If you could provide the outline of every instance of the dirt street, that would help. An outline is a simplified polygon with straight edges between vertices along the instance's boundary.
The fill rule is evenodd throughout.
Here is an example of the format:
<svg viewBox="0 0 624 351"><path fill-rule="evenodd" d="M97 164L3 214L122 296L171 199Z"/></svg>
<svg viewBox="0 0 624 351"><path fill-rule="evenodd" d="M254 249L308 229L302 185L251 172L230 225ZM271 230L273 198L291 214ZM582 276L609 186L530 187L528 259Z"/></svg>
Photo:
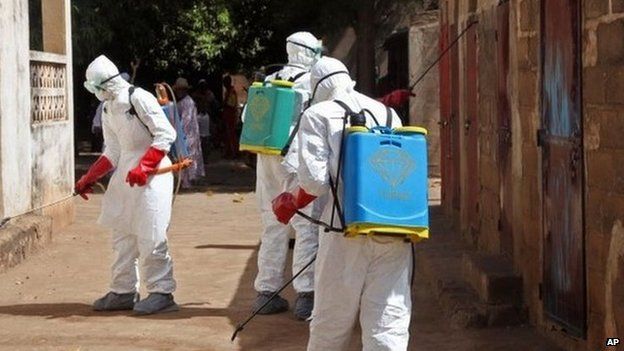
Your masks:
<svg viewBox="0 0 624 351"><path fill-rule="evenodd" d="M97 313L92 311L90 303L107 291L112 255L109 233L95 224L100 205L101 195L96 195L88 202L77 199L77 216L74 224L55 237L54 243L22 264L0 275L0 350L66 350L70 351L105 350L304 350L308 334L307 323L296 321L291 312L275 316L260 316L250 323L235 342L229 342L235 325L247 315L255 294L252 285L256 270L256 255L260 230L260 223L253 192L253 171L241 164L220 162L209 167L208 186L196 192L184 193L177 197L169 236L178 284L176 299L182 308L180 312L139 318L126 313ZM449 328L422 278L417 275L414 290L414 310L410 350L553 350L529 327L473 331L454 331ZM290 287L285 294L292 303L295 297ZM353 350L360 349L355 334Z"/></svg>

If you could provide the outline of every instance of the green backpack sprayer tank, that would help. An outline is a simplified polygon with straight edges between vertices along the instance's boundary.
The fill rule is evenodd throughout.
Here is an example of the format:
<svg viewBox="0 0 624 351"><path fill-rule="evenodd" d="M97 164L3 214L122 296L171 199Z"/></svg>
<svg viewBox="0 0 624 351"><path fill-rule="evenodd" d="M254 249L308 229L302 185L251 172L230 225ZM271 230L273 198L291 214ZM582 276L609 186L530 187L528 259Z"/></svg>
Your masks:
<svg viewBox="0 0 624 351"><path fill-rule="evenodd" d="M240 150L249 152L276 155L281 154L282 150L287 143L290 135L290 130L294 120L298 119L299 107L301 103L301 95L293 89L294 82L275 80L270 82L255 83L249 88L247 106L245 110L243 127L240 139Z"/></svg>

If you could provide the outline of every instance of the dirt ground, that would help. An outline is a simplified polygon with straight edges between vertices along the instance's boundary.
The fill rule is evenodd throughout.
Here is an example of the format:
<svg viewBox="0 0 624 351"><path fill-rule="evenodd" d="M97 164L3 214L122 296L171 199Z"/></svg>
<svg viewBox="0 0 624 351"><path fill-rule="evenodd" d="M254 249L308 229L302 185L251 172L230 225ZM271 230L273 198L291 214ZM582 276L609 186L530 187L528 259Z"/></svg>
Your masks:
<svg viewBox="0 0 624 351"><path fill-rule="evenodd" d="M242 164L223 162L216 162L209 166L207 186L179 195L174 206L174 215L169 235L178 287L175 297L182 308L180 312L146 317L135 317L128 313L97 313L92 311L90 303L107 291L112 254L109 233L95 224L100 205L101 195L95 195L89 202L76 199L77 211L76 222L54 238L53 244L22 264L0 275L0 350L305 350L308 332L307 323L296 321L291 312L274 316L260 316L250 323L234 343L229 340L236 324L247 316L255 294L252 285L256 270L256 256L260 230L260 223L253 192L253 171ZM469 331L455 331L450 329L422 277L417 274L413 292L414 302L410 350L523 350L554 350L529 327ZM285 296L293 303L295 293L289 288ZM355 332L352 350L361 349Z"/></svg>

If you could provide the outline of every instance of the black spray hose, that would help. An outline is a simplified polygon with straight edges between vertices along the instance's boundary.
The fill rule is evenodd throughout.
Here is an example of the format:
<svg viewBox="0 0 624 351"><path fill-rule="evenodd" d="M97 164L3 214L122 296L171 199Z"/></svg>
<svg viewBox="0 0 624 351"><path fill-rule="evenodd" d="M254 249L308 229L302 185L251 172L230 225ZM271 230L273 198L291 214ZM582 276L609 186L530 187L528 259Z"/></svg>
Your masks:
<svg viewBox="0 0 624 351"><path fill-rule="evenodd" d="M339 232L339 233L343 232L343 229L334 227L325 223L306 214L299 210L295 213L310 222L314 224L322 227L326 229L326 232Z"/></svg>
<svg viewBox="0 0 624 351"><path fill-rule="evenodd" d="M239 332L241 332L248 323L266 306L286 288L293 281L315 262L316 258L316 254L310 261L289 280L280 287L263 305L258 308L243 322L238 324L234 332L231 337L231 341L233 342Z"/></svg>
<svg viewBox="0 0 624 351"><path fill-rule="evenodd" d="M438 57L419 77L409 88L410 92L420 83L429 72L432 68L436 66L446 54L452 48L456 45L460 38L464 36L468 30L471 27L480 21L476 20L467 25L467 26L449 45Z"/></svg>
<svg viewBox="0 0 624 351"><path fill-rule="evenodd" d="M332 180L330 175L330 186L332 189L334 200L330 222L330 226L333 226L335 214L335 212L338 212L340 223L342 228L346 227L345 226L343 213L338 199L338 195L340 175L344 152L345 133L347 121L347 116L345 115L343 122L343 128L341 138L341 145L338 162L338 166L335 184Z"/></svg>

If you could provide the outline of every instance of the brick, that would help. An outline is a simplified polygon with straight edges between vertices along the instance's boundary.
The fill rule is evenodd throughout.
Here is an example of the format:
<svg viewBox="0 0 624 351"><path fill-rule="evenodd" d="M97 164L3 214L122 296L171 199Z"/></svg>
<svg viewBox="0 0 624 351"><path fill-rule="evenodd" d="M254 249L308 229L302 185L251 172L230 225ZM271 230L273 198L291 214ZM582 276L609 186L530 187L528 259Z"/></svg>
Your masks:
<svg viewBox="0 0 624 351"><path fill-rule="evenodd" d="M534 4L535 1L531 0L522 0L520 3L519 15L520 19L520 29L523 31L531 31L535 30L537 25L537 21L539 17Z"/></svg>
<svg viewBox="0 0 624 351"><path fill-rule="evenodd" d="M537 97L537 92L541 89L537 83L537 73L530 71L520 71L518 75L518 104L523 107L531 109L536 109L538 104Z"/></svg>
<svg viewBox="0 0 624 351"><path fill-rule="evenodd" d="M604 315L605 311L604 301L605 279L604 270L604 266L599 268L588 268L587 271L588 293L588 303L590 310L590 314Z"/></svg>
<svg viewBox="0 0 624 351"><path fill-rule="evenodd" d="M624 195L624 152L605 149L587 153L587 183L590 189L600 189L615 195Z"/></svg>
<svg viewBox="0 0 624 351"><path fill-rule="evenodd" d="M538 122L537 117L538 112L534 109L525 107L518 107L519 113L521 126L522 140L522 144L531 146L536 147L536 134Z"/></svg>
<svg viewBox="0 0 624 351"><path fill-rule="evenodd" d="M615 67L609 71L608 78L606 82L606 97L607 103L614 104L624 104L624 66L619 67ZM624 43L624 35L620 40L620 42ZM620 47L624 50L624 44Z"/></svg>
<svg viewBox="0 0 624 351"><path fill-rule="evenodd" d="M614 222L617 220L622 220L624 216L624 195L609 193L609 195L603 198L601 204L602 214L602 231L610 233Z"/></svg>
<svg viewBox="0 0 624 351"><path fill-rule="evenodd" d="M615 175L613 166L613 159L611 153L597 151L595 152L589 152L586 157L587 171L587 177L586 182L589 187L609 191L612 187L615 179Z"/></svg>
<svg viewBox="0 0 624 351"><path fill-rule="evenodd" d="M602 190L590 188L587 192L587 201L585 205L586 231L591 232L602 232L602 222L601 207L602 199L607 196L607 192Z"/></svg>
<svg viewBox="0 0 624 351"><path fill-rule="evenodd" d="M584 143L586 150L592 151L600 148L600 120L591 119L587 118L585 122L584 129Z"/></svg>
<svg viewBox="0 0 624 351"><path fill-rule="evenodd" d="M536 180L538 169L538 158L540 151L537 145L529 145L522 147L523 178L532 183L535 178Z"/></svg>
<svg viewBox="0 0 624 351"><path fill-rule="evenodd" d="M490 160L483 160L482 167L480 167L480 182L483 188L495 190L499 188L499 178L497 168L495 163Z"/></svg>
<svg viewBox="0 0 624 351"><path fill-rule="evenodd" d="M588 314L588 329L587 350L604 350L606 334L605 336L605 329L604 325L605 315L606 314L602 313L591 312L592 306L589 306L590 311Z"/></svg>
<svg viewBox="0 0 624 351"><path fill-rule="evenodd" d="M527 246L527 251L532 253L536 257L538 257L542 241L541 228L542 227L538 217L530 217L526 218L523 224L523 233L524 233Z"/></svg>
<svg viewBox="0 0 624 351"><path fill-rule="evenodd" d="M586 67L583 72L583 86L584 84L583 94L584 102L592 104L604 104L606 101L606 84L608 76L608 71L602 66Z"/></svg>
<svg viewBox="0 0 624 351"><path fill-rule="evenodd" d="M589 19L599 17L605 15L609 13L609 2L604 0L585 0L584 3L584 9L585 17Z"/></svg>
<svg viewBox="0 0 624 351"><path fill-rule="evenodd" d="M587 231L586 236L586 247L588 260L588 268L590 267L597 270L604 269L608 253L610 235L606 235L600 230L595 231Z"/></svg>
<svg viewBox="0 0 624 351"><path fill-rule="evenodd" d="M479 138L479 148L481 152L480 157L495 162L495 158L498 139L495 133L495 130L491 130L486 133L480 133Z"/></svg>
<svg viewBox="0 0 624 351"><path fill-rule="evenodd" d="M606 110L602 112L599 120L600 128L600 145L602 148L624 150L624 113L614 110Z"/></svg>
<svg viewBox="0 0 624 351"><path fill-rule="evenodd" d="M623 19L609 23L601 23L598 27L597 31L598 49L598 64L624 64L624 40L621 39L624 38L624 19Z"/></svg>

